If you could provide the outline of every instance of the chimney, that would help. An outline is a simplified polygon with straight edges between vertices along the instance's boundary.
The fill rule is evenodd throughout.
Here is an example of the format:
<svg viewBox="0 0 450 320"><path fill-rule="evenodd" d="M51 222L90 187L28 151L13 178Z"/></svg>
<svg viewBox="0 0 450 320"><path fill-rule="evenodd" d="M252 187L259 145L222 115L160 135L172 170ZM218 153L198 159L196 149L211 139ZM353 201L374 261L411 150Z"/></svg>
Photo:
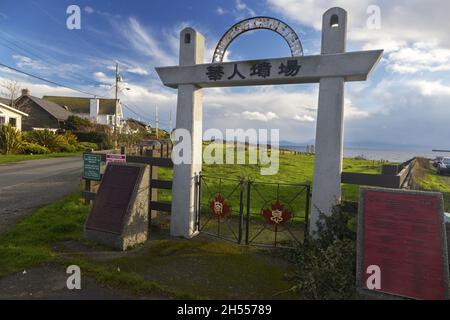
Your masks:
<svg viewBox="0 0 450 320"><path fill-rule="evenodd" d="M23 89L22 90L22 96L29 96L30 94L30 90L27 88Z"/></svg>
<svg viewBox="0 0 450 320"><path fill-rule="evenodd" d="M99 99L97 98L92 98L94 99L90 99L90 117L91 121L96 122L98 121L99 105Z"/></svg>

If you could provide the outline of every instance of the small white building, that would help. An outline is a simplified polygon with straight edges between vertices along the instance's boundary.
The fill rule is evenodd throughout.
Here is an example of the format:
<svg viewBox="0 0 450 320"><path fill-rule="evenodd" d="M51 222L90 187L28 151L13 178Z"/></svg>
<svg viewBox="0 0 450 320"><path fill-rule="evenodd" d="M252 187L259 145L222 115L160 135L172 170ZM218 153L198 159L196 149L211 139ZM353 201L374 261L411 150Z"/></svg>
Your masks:
<svg viewBox="0 0 450 320"><path fill-rule="evenodd" d="M0 103L0 125L5 125L9 124L19 130L22 130L22 117L28 117L28 114L25 113L7 105L2 103Z"/></svg>

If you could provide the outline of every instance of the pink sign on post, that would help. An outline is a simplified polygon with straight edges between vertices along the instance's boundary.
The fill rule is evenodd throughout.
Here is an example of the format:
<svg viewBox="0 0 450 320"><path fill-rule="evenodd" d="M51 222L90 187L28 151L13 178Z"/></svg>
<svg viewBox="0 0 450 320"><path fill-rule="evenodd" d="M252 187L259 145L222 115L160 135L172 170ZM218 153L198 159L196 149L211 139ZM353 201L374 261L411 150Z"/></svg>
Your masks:
<svg viewBox="0 0 450 320"><path fill-rule="evenodd" d="M112 162L117 163L126 163L126 155L122 154L107 154L106 157L106 163L107 165Z"/></svg>

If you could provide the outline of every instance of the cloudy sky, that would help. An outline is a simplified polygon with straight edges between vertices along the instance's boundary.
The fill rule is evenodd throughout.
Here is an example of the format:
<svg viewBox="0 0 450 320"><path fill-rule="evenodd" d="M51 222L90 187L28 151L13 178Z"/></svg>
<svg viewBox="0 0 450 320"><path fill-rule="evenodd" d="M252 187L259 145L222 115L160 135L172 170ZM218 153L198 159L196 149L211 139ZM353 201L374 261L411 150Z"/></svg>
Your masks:
<svg viewBox="0 0 450 320"><path fill-rule="evenodd" d="M158 66L176 65L178 60L178 34L185 26L192 26L205 36L207 49L204 62L210 62L215 45L226 30L239 20L256 15L272 16L284 20L298 33L307 56L320 53L321 15L330 7L339 6L347 10L349 15L348 51L385 49L384 57L368 81L346 83L345 116L345 141L347 145L372 146L402 145L425 148L450 148L450 23L448 19L450 0L346 0L338 1L316 0L206 0L186 1L178 0L126 1L0 0L0 63L88 92L113 97L114 61L120 61L125 86L132 89L122 93L121 98L127 106L125 115L153 123L155 110L158 105L162 127L168 128L170 111L175 120L176 104L176 91L162 86L154 69ZM318 95L318 85L290 85L204 90L204 128L279 128L281 140L303 143L311 142L315 136ZM289 56L290 52L282 37L270 31L253 31L236 39L228 49L227 60L282 57ZM22 86L30 88L33 95L83 95L65 88L57 87L0 68L0 79L18 79ZM75 3L82 9L81 30L66 29L67 7Z"/></svg>

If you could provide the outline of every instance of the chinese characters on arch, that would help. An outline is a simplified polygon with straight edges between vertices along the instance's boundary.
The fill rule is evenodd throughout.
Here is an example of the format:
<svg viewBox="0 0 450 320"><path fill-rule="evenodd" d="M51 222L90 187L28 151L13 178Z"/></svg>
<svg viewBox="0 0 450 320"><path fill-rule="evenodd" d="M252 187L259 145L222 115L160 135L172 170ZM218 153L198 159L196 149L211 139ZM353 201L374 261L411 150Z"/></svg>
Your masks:
<svg viewBox="0 0 450 320"><path fill-rule="evenodd" d="M273 66L271 62L260 62L254 63L249 66L239 66L236 62L234 65L233 72L229 74L226 74L223 66L219 64L206 67L206 71L205 73L209 80L216 81L226 79L230 80L239 79L256 78L254 77L265 78L270 77L273 72L286 77L294 77L300 72L301 66L295 58L279 64L280 65Z"/></svg>

